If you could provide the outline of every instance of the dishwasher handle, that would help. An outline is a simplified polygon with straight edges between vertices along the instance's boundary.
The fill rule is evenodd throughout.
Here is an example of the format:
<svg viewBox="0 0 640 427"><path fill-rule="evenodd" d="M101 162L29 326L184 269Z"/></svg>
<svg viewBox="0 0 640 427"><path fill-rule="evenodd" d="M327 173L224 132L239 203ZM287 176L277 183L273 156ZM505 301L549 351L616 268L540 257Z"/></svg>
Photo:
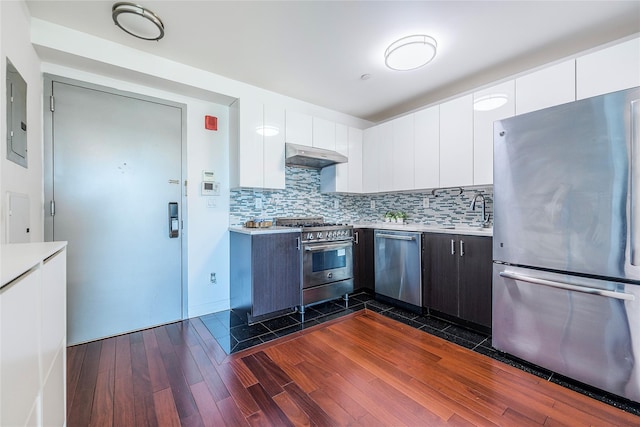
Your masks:
<svg viewBox="0 0 640 427"><path fill-rule="evenodd" d="M623 300L635 301L635 295L622 292L618 292L582 286L561 282L528 276L509 271L503 271L498 274L505 278L522 281L534 284L542 285L560 289L573 291L590 294Z"/></svg>
<svg viewBox="0 0 640 427"><path fill-rule="evenodd" d="M415 236L406 236L402 235L386 234L380 233L375 235L377 237L395 240L411 241L415 241L416 240Z"/></svg>

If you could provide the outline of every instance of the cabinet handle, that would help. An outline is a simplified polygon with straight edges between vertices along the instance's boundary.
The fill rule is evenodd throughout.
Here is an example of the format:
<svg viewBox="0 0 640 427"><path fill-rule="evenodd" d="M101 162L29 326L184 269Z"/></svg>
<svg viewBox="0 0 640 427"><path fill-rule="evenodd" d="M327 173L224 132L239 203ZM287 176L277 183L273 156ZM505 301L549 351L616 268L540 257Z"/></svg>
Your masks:
<svg viewBox="0 0 640 427"><path fill-rule="evenodd" d="M354 239L355 244L359 244L359 233L360 232L356 231L354 233L355 241Z"/></svg>
<svg viewBox="0 0 640 427"><path fill-rule="evenodd" d="M296 246L297 250L301 250L301 239L300 237L296 237Z"/></svg>
<svg viewBox="0 0 640 427"><path fill-rule="evenodd" d="M451 255L455 255L455 240L453 239L451 239Z"/></svg>
<svg viewBox="0 0 640 427"><path fill-rule="evenodd" d="M463 257L464 255L464 241L462 240L460 240L460 256Z"/></svg>

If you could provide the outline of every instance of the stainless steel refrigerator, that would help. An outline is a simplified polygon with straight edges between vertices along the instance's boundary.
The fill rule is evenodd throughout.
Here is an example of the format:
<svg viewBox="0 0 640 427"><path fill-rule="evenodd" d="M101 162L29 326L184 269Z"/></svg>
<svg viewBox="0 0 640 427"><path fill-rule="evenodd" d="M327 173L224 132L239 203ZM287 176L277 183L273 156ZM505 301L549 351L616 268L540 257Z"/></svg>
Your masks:
<svg viewBox="0 0 640 427"><path fill-rule="evenodd" d="M494 246L492 343L495 348L566 376L640 403L640 208L640 87L570 103L498 121L494 125Z"/></svg>

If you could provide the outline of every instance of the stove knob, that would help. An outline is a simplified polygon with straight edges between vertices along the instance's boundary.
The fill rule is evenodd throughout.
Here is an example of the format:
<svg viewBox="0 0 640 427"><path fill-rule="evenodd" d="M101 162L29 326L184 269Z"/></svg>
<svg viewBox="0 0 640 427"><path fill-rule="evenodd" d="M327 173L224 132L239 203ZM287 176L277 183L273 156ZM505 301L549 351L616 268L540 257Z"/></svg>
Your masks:
<svg viewBox="0 0 640 427"><path fill-rule="evenodd" d="M317 239L321 239L322 237L322 232L317 232Z"/></svg>
<svg viewBox="0 0 640 427"><path fill-rule="evenodd" d="M307 233L307 240L312 240L314 237L313 233Z"/></svg>

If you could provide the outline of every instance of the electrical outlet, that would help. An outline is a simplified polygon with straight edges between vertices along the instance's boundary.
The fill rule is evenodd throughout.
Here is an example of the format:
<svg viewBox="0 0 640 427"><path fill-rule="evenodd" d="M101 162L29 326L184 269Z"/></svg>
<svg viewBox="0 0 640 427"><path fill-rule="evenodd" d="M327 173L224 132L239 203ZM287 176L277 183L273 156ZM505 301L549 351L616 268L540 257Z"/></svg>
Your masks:
<svg viewBox="0 0 640 427"><path fill-rule="evenodd" d="M334 209L339 209L339 200L335 199L337 200L334 200Z"/></svg>
<svg viewBox="0 0 640 427"><path fill-rule="evenodd" d="M430 202L429 198L428 197L424 197L423 200L423 208L429 208Z"/></svg>
<svg viewBox="0 0 640 427"><path fill-rule="evenodd" d="M371 209L375 209L376 207L376 205L375 200L371 200L370 204L371 208Z"/></svg>
<svg viewBox="0 0 640 427"><path fill-rule="evenodd" d="M216 273L212 272L211 274L210 272L210 281L212 284L216 284L217 282Z"/></svg>
<svg viewBox="0 0 640 427"><path fill-rule="evenodd" d="M263 207L263 203L262 198L255 198L255 209L257 209L261 210Z"/></svg>

